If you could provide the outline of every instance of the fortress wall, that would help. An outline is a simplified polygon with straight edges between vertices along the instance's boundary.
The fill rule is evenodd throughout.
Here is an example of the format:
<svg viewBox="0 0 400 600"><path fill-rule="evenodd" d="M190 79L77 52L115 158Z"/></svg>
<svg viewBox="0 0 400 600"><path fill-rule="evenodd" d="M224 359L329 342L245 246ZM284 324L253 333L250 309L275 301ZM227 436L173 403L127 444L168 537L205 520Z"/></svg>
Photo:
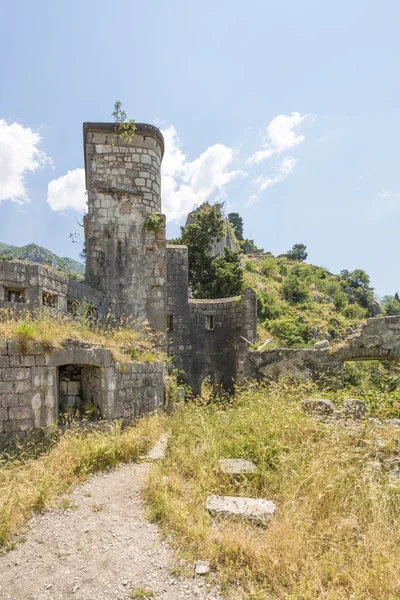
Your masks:
<svg viewBox="0 0 400 600"><path fill-rule="evenodd" d="M108 350L81 343L71 344L53 352L45 352L38 342L33 342L23 353L15 340L0 339L0 439L18 437L23 437L31 430L50 426L58 420L60 407L67 406L75 408L74 404L78 399L83 403L91 403L98 408L99 416L103 419L133 418L153 411L164 405L164 374L165 366L164 362L148 363L115 363ZM68 377L68 369L72 373Z"/></svg>
<svg viewBox="0 0 400 600"><path fill-rule="evenodd" d="M82 302L85 298L86 302L96 307L101 306L103 294L79 281L71 279L44 266L20 261L0 260L0 308L18 307L43 308L51 312L70 312L72 307L69 301Z"/></svg>

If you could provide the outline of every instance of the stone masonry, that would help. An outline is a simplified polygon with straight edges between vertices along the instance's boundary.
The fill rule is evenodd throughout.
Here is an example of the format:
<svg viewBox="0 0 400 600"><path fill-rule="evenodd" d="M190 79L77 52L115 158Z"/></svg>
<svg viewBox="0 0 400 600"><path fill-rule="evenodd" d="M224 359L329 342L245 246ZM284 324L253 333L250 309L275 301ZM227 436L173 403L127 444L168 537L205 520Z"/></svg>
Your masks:
<svg viewBox="0 0 400 600"><path fill-rule="evenodd" d="M161 205L161 164L164 152L164 137L155 126L139 123L131 141L122 140L114 123L84 123L83 128L88 213L84 220L87 249L86 274L84 283L69 279L49 268L20 261L0 260L0 308L35 308L53 313L69 313L76 315L83 301L89 305L94 317L137 320L147 323L161 333L160 343L168 342L167 350L173 367L177 369L196 395L207 376L218 389L232 390L235 381L245 376L248 345L256 341L256 294L247 289L241 297L212 300L194 300L190 298L188 283L188 249L184 246L166 246L165 221ZM0 367L0 434L22 433L32 427L48 426L57 421L60 409L81 407L90 402L97 404L101 418L131 417L154 409L163 402L162 381L165 364L114 363L109 352L96 348L71 347L49 354L34 344L27 355L22 355L12 340L1 341Z"/></svg>
<svg viewBox="0 0 400 600"><path fill-rule="evenodd" d="M114 123L84 123L84 138L86 179L88 194L88 211L86 279L90 285L102 291L106 298L106 310L117 319L128 317L149 321L156 329L165 330L166 278L165 255L165 220L161 214L161 189L160 172L164 146L163 137L157 128L150 125L138 124L132 142L128 143L117 136ZM147 219L152 212L160 215L161 224L158 231L147 231L145 225Z"/></svg>
<svg viewBox="0 0 400 600"><path fill-rule="evenodd" d="M45 352L38 342L33 342L27 352L22 354L15 340L1 339L0 344L0 437L23 436L29 429L50 426L58 420L60 404L60 399L67 397L70 404L78 401L92 401L97 405L99 419L133 418L158 409L163 406L165 366L165 362L145 363L118 363L113 361L109 350L81 343L71 343L56 351ZM69 372L71 376L66 376L66 367Z"/></svg>

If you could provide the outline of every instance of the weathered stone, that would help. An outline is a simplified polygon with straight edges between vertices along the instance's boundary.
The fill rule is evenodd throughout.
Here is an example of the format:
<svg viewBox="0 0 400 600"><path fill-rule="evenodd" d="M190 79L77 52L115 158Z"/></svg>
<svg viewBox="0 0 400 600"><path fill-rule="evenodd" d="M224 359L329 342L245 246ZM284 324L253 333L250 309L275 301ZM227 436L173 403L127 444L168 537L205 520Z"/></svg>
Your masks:
<svg viewBox="0 0 400 600"><path fill-rule="evenodd" d="M198 562L197 560L194 566L195 574L199 575L203 575L207 574L210 570L210 566L208 562L199 560Z"/></svg>
<svg viewBox="0 0 400 600"><path fill-rule="evenodd" d="M267 500L251 498L211 495L207 498L206 505L207 510L214 516L233 516L260 523L264 523L272 518L277 508L273 502Z"/></svg>
<svg viewBox="0 0 400 600"><path fill-rule="evenodd" d="M154 461L164 459L168 440L169 434L163 434L155 445L145 458L148 460Z"/></svg>
<svg viewBox="0 0 400 600"><path fill-rule="evenodd" d="M357 420L362 419L366 413L366 403L358 399L345 399L344 403L343 410L345 416Z"/></svg>
<svg viewBox="0 0 400 600"><path fill-rule="evenodd" d="M328 340L321 340L323 341L319 341L314 344L314 349L319 350L329 348L330 344Z"/></svg>
<svg viewBox="0 0 400 600"><path fill-rule="evenodd" d="M334 414L335 410L336 410L334 405L331 401L327 399L323 399L309 398L310 399L303 400L300 405L302 410L307 413L313 413L325 415L329 416Z"/></svg>
<svg viewBox="0 0 400 600"><path fill-rule="evenodd" d="M232 474L251 473L256 470L256 465L251 461L243 459L220 459L218 462L223 473Z"/></svg>

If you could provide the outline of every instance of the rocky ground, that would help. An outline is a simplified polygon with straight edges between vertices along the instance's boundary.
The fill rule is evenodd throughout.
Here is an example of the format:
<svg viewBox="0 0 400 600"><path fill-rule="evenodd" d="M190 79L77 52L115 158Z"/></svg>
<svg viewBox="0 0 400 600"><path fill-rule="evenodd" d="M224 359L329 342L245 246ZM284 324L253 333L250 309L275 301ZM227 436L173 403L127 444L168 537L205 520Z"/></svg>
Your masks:
<svg viewBox="0 0 400 600"><path fill-rule="evenodd" d="M36 515L28 525L27 531L13 550L0 557L0 600L60 600L72 598L78 600L125 600L131 598L142 600L149 598L164 600L195 599L221 600L217 586L209 584L210 579L199 575L182 577L179 573L170 546L161 538L157 527L146 520L140 490L149 468L149 463L126 465L110 473L93 475L84 485L79 486L60 500L60 508Z"/></svg>

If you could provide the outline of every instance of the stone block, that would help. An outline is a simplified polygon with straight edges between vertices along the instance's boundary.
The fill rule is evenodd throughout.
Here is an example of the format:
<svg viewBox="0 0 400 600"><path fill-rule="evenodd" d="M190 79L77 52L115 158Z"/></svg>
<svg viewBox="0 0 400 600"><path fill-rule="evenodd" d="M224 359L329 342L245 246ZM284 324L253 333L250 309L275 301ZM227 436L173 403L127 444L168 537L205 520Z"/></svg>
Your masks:
<svg viewBox="0 0 400 600"><path fill-rule="evenodd" d="M251 498L211 495L207 498L206 505L207 510L214 516L236 517L262 524L270 520L276 512L277 508L273 502L267 500Z"/></svg>
<svg viewBox="0 0 400 600"><path fill-rule="evenodd" d="M333 403L329 400L325 399L321 399L309 398L301 402L301 408L304 412L309 413L314 413L328 416L332 416L335 412L335 407Z"/></svg>
<svg viewBox="0 0 400 600"><path fill-rule="evenodd" d="M33 410L29 407L12 407L8 409L9 411L9 418L11 421L14 420L19 420L32 419L33 415Z"/></svg>
<svg viewBox="0 0 400 600"><path fill-rule="evenodd" d="M24 393L30 391L32 386L30 381L27 381L24 380L20 381L16 381L15 386L15 393L18 394Z"/></svg>
<svg viewBox="0 0 400 600"><path fill-rule="evenodd" d="M256 465L251 461L243 459L221 459L218 461L222 472L229 474L234 474L251 473L256 471Z"/></svg>
<svg viewBox="0 0 400 600"><path fill-rule="evenodd" d="M25 355L27 356L22 355L20 358L21 366L24 367L31 367L36 365L35 355Z"/></svg>
<svg viewBox="0 0 400 600"><path fill-rule="evenodd" d="M1 403L0 403L3 408L7 408L14 407L18 406L19 402L18 397L17 395L2 395L1 398Z"/></svg>
<svg viewBox="0 0 400 600"><path fill-rule="evenodd" d="M0 355L0 368L5 368L9 366L9 357L6 355Z"/></svg>

